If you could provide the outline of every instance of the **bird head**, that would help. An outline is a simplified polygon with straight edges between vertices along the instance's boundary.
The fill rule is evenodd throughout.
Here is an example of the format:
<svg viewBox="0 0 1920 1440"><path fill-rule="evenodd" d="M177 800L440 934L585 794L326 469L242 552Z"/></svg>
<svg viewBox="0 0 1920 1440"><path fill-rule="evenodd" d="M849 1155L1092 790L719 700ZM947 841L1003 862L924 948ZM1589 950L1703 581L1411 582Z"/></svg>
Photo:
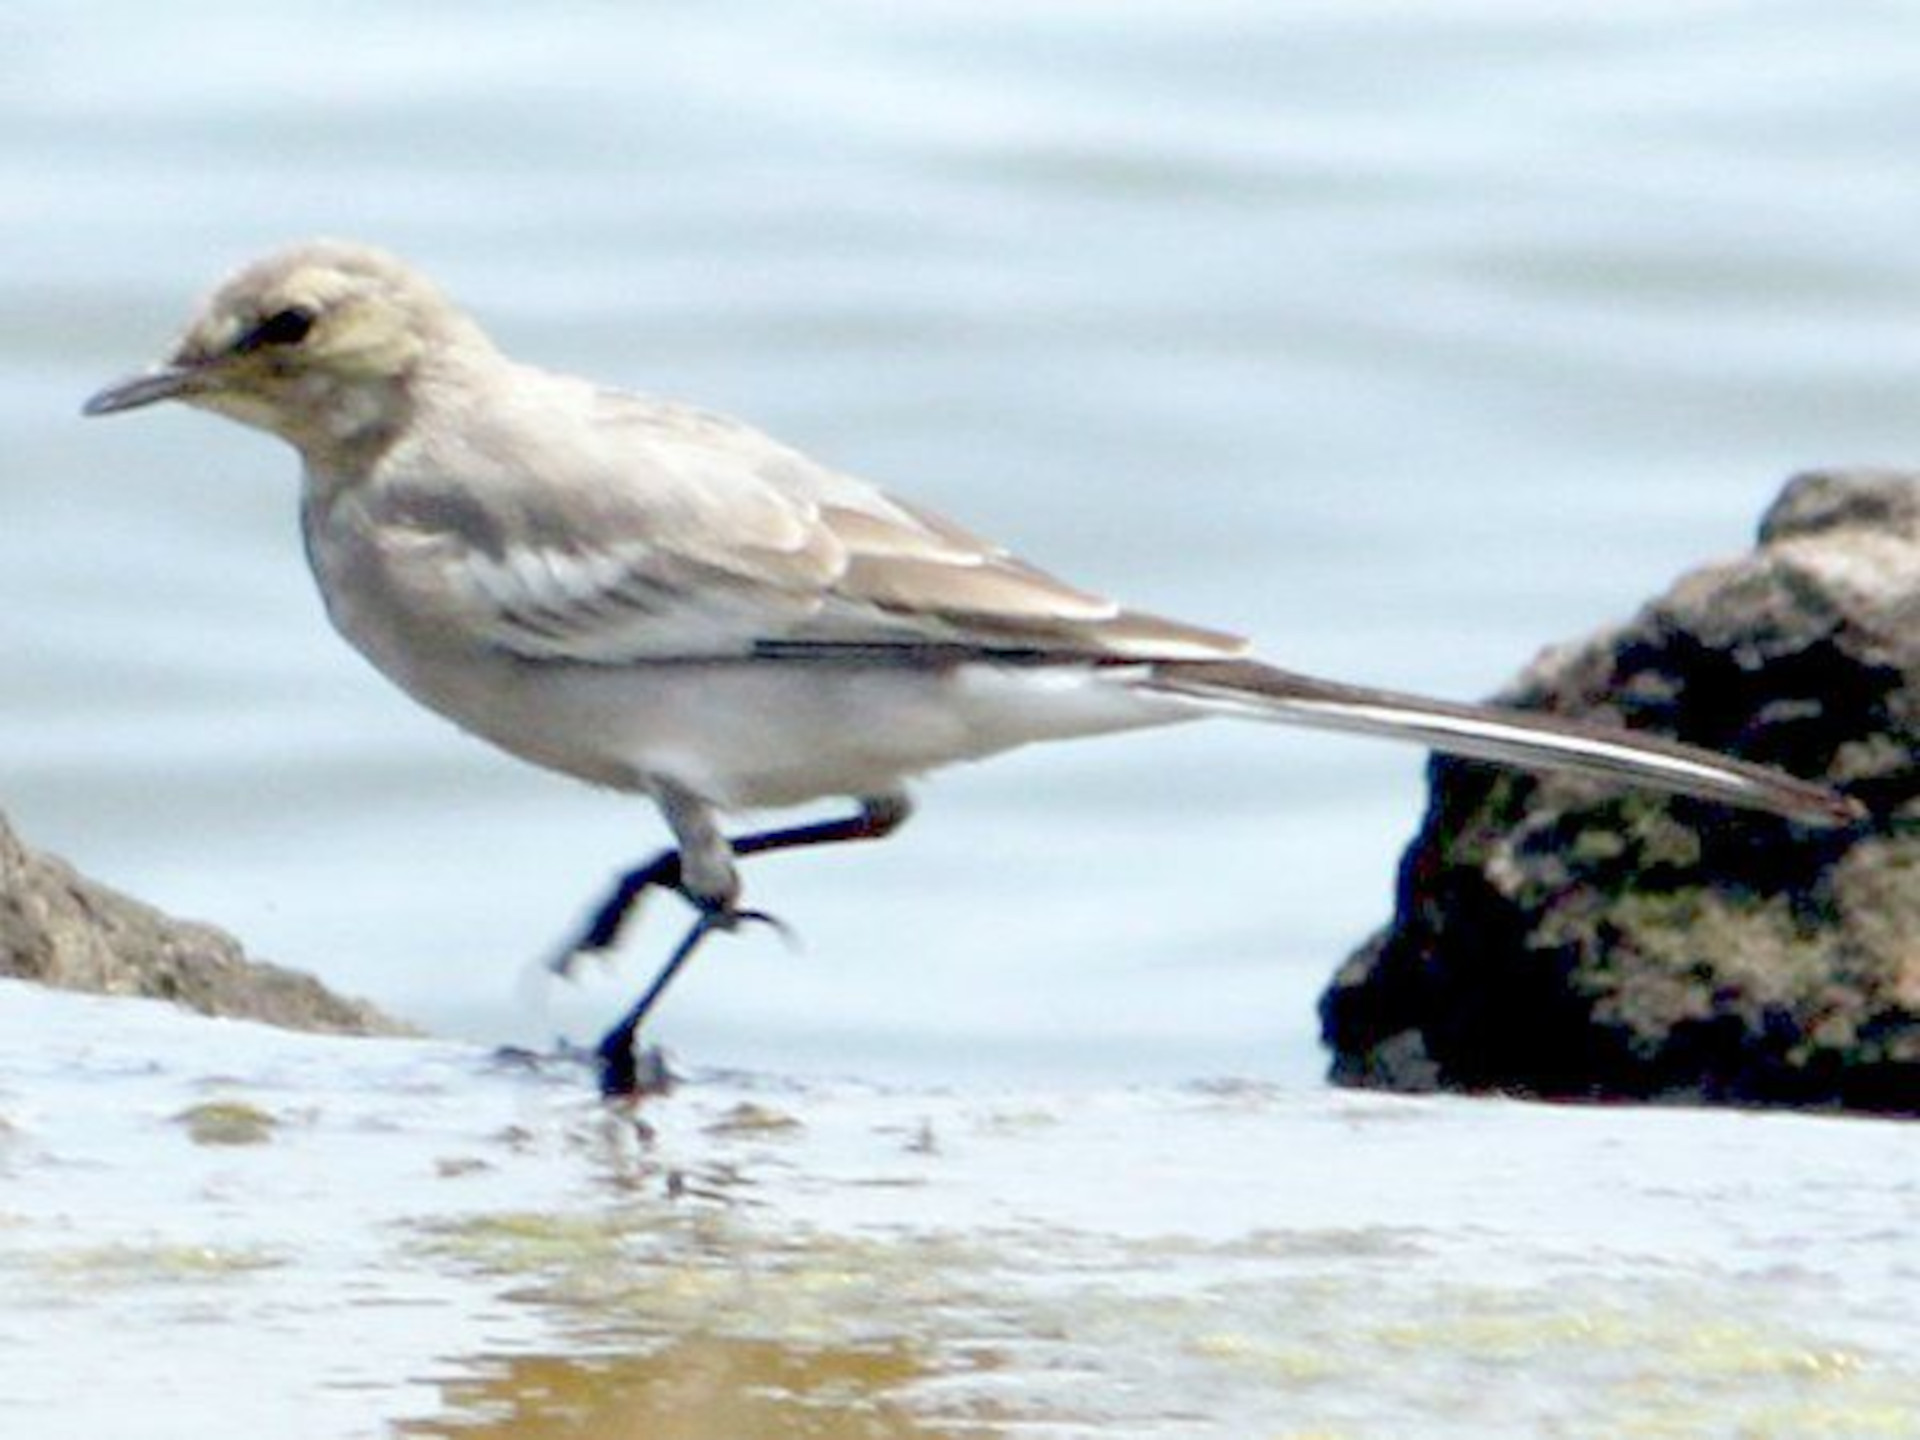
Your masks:
<svg viewBox="0 0 1920 1440"><path fill-rule="evenodd" d="M483 335L430 282L392 255L364 246L322 240L278 252L242 268L211 293L161 364L95 394L83 408L88 416L115 413L166 400L178 400L282 436L313 457L396 428L408 412L414 380L431 355L459 345L487 345Z"/></svg>

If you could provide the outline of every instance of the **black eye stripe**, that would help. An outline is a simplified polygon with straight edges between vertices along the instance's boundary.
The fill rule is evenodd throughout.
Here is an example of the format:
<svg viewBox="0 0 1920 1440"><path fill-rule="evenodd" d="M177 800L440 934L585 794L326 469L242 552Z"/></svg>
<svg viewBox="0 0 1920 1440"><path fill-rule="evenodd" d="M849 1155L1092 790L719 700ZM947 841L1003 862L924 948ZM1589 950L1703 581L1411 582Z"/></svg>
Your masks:
<svg viewBox="0 0 1920 1440"><path fill-rule="evenodd" d="M311 330L316 318L312 311L303 307L289 307L264 318L240 337L233 347L236 351L244 353L267 347L296 345L303 341Z"/></svg>

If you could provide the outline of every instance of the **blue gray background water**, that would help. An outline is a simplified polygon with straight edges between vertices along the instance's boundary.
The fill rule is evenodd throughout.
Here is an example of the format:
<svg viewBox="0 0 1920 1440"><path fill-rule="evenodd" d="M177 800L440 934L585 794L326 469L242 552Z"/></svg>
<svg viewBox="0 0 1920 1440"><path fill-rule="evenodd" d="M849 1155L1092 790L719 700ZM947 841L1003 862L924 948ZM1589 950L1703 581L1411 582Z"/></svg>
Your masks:
<svg viewBox="0 0 1920 1440"><path fill-rule="evenodd" d="M381 3L72 6L15 0L0 23L0 798L27 835L99 874L441 1030L495 1039L593 1031L669 938L664 908L611 977L546 995L526 975L606 876L662 838L648 808L520 768L412 708L326 629L296 543L293 458L269 440L185 411L82 423L79 400L159 352L200 291L256 251L321 232L383 242L427 266L520 355L745 415L818 455L949 511L1069 576L1165 611L1246 630L1281 664L1464 697L1489 691L1541 646L1622 616L1686 565L1738 548L1786 473L1817 462L1920 459L1920 18L1903 6L1796 3L1014 3L439 6ZM1311 1001L1336 961L1387 913L1395 858L1420 807L1420 756L1370 743L1223 725L1021 754L926 786L922 820L886 848L765 864L751 893L805 933L802 956L764 935L715 948L679 991L662 1034L700 1059L875 1073L1120 1078L1246 1072L1304 1081L1319 1069Z"/></svg>

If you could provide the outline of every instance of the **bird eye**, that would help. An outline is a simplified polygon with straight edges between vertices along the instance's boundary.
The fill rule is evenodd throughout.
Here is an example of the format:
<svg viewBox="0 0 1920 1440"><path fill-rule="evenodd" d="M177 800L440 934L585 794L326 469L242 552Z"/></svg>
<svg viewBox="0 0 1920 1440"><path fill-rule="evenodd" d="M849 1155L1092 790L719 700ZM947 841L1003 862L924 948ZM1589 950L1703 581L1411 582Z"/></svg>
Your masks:
<svg viewBox="0 0 1920 1440"><path fill-rule="evenodd" d="M296 306L281 310L263 319L237 341L234 347L239 352L249 352L268 347L297 345L307 337L317 319L313 311L304 307Z"/></svg>

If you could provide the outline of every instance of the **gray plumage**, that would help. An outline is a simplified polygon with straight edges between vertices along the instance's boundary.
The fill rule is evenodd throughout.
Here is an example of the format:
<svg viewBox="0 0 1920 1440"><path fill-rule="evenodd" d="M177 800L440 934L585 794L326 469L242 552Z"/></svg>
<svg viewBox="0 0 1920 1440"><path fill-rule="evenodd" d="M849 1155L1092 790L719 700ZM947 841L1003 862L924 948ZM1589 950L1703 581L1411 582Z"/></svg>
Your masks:
<svg viewBox="0 0 1920 1440"><path fill-rule="evenodd" d="M1229 714L1391 736L1456 753L1630 781L1822 823L1857 819L1859 806L1825 787L1687 746L1597 725L1340 686L1251 661L1240 637L1133 610L1055 577L951 522L823 465L734 420L537 369L508 359L428 282L393 257L358 246L318 242L246 267L211 295L163 367L94 397L92 414L174 397L282 435L305 459L302 520L309 555L335 625L415 698L518 756L586 780L654 796L682 842L682 890L717 911L733 906L740 884L715 814L846 795L892 806L915 774L1023 744Z"/></svg>

